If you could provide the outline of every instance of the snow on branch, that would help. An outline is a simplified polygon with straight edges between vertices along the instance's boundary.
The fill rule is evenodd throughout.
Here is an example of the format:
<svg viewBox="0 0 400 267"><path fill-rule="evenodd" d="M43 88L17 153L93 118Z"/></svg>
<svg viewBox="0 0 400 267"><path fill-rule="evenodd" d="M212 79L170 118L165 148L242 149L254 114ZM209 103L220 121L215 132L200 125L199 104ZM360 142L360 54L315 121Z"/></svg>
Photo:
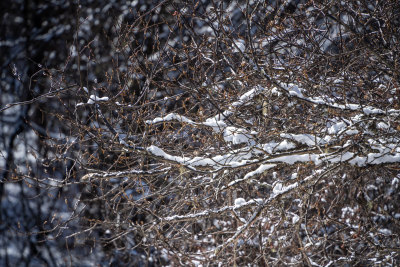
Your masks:
<svg viewBox="0 0 400 267"><path fill-rule="evenodd" d="M233 114L233 108L238 108L245 105L249 104L254 97L258 95L266 89L260 86L256 86L239 97L238 101L232 103L230 108L222 113L212 117L208 118L202 122L196 122L182 115L170 113L163 117L158 117L151 120L147 120L145 124L154 124L163 122L178 121L176 122L186 123L193 126L197 126L201 125L211 127L215 132L219 133L223 133L224 140L233 144L240 144L245 143L254 144L253 137L258 132L252 131L250 132L246 129L233 126L228 126L225 121L229 116Z"/></svg>
<svg viewBox="0 0 400 267"><path fill-rule="evenodd" d="M250 102L253 98L261 93L265 90L265 88L259 85L253 88L245 93L241 96L240 97L238 101L232 103L232 106L237 108L247 104L252 102Z"/></svg>
<svg viewBox="0 0 400 267"><path fill-rule="evenodd" d="M194 158L187 157L175 156L167 153L159 147L153 145L146 148L147 152L155 156L163 159L169 161L189 167L191 167L194 171L196 167L200 166L205 167L210 167L217 171L225 167L228 168L230 167L233 168L244 166L250 163L256 162L256 160L251 160L251 153L249 152L236 150L236 151L222 155L218 155L211 158L203 157L192 157Z"/></svg>
<svg viewBox="0 0 400 267"><path fill-rule="evenodd" d="M163 117L159 117L152 120L147 120L146 123L149 124L154 124L162 122L174 121L174 120L179 122L186 123L194 125L198 124L197 123L193 121L182 115L177 114L173 113L171 113Z"/></svg>
<svg viewBox="0 0 400 267"><path fill-rule="evenodd" d="M92 105L90 104L95 104L99 102L105 102L109 100L109 98L107 97L99 97L95 95L90 95L89 99L88 99L87 103L80 103L76 104L77 107L80 106L87 104Z"/></svg>
<svg viewBox="0 0 400 267"><path fill-rule="evenodd" d="M238 168L252 164L269 163L284 163L290 165L303 162L312 162L316 165L320 165L324 162L334 163L345 162L355 166L365 166L369 164L379 164L400 162L400 152L392 151L388 151L388 149L384 149L377 153L369 153L366 157L360 156L353 152L346 151L350 146L350 142L339 147L332 145L325 148L333 149L333 152L326 153L314 148L310 149L294 150L281 153L274 152L261 158L257 157L253 158L261 152L254 150L244 151L237 150L231 153L215 156L211 158L203 157L187 157L175 156L167 153L159 147L153 145L145 149L153 155L196 170L195 167L211 167L214 171L218 171L224 168ZM268 164L264 165L260 165L258 169L242 179L246 180L252 176L275 166L274 164ZM273 145L263 144L267 147L271 147ZM318 151L320 153L309 153Z"/></svg>
<svg viewBox="0 0 400 267"><path fill-rule="evenodd" d="M328 101L320 97L308 97L303 94L304 89L295 84L291 83L288 84L284 83L276 83L279 87L281 89L287 92L289 95L306 101L318 105L322 105L343 110L360 111L366 115L375 114L385 115L388 114L400 114L400 110L394 109L390 109L385 111L381 109L370 106L364 106L357 104L347 104L345 105L336 103L328 97L325 97L330 100Z"/></svg>
<svg viewBox="0 0 400 267"><path fill-rule="evenodd" d="M166 167L166 168L150 170L138 170L134 169L125 171L111 172L95 172L87 174L82 177L82 180L88 180L96 178L97 179L103 179L120 178L124 178L128 176L135 175L153 175L159 173L163 173L167 172L172 168L170 167Z"/></svg>
<svg viewBox="0 0 400 267"><path fill-rule="evenodd" d="M247 173L243 178L235 180L231 182L226 186L222 187L221 190L231 187L237 184L245 181L253 177L261 174L268 170L277 166L276 164L262 164L255 170Z"/></svg>

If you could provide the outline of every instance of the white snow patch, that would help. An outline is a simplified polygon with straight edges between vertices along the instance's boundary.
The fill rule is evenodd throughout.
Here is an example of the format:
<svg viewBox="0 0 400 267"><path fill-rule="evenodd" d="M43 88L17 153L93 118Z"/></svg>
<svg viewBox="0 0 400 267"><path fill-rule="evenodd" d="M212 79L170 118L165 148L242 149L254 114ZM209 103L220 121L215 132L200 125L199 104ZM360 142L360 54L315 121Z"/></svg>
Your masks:
<svg viewBox="0 0 400 267"><path fill-rule="evenodd" d="M242 128L230 127L226 127L225 131L224 132L224 137L225 141L232 142L233 144L248 143L249 141L249 137L248 131Z"/></svg>
<svg viewBox="0 0 400 267"><path fill-rule="evenodd" d="M377 128L380 129L385 130L389 128L390 126L387 124L383 122L379 122L377 125Z"/></svg>
<svg viewBox="0 0 400 267"><path fill-rule="evenodd" d="M174 161L180 163L185 163L183 162L190 160L187 158L177 156L173 156L165 152L160 148L156 146L153 145L149 147L148 146L147 151L156 156L158 156L164 158L168 160Z"/></svg>
<svg viewBox="0 0 400 267"><path fill-rule="evenodd" d="M347 127L347 124L345 122L341 121L341 122L336 123L329 127L328 129L328 133L331 134L336 134L338 133L343 129Z"/></svg>
<svg viewBox="0 0 400 267"><path fill-rule="evenodd" d="M100 97L93 95L92 94L89 98L89 101L88 99L87 104L93 104L97 102L102 102L107 101L110 99L107 97ZM82 103L78 103L77 106L84 104Z"/></svg>
<svg viewBox="0 0 400 267"><path fill-rule="evenodd" d="M299 221L300 217L296 214L294 214L292 218L292 223L295 224Z"/></svg>
<svg viewBox="0 0 400 267"><path fill-rule="evenodd" d="M236 199L235 199L234 204L237 208L237 206L241 206L245 204L246 204L246 200L243 198L238 198Z"/></svg>
<svg viewBox="0 0 400 267"><path fill-rule="evenodd" d="M237 102L232 103L233 108L234 107L238 107L243 105L247 103L257 95L262 92L265 88L260 86L257 86L247 92L241 96Z"/></svg>
<svg viewBox="0 0 400 267"><path fill-rule="evenodd" d="M176 120L176 121L183 122L191 124L196 124L195 122L189 119L184 116L173 113L171 113L163 117L159 117L152 120L148 120L147 119L146 124L155 124L160 122Z"/></svg>
<svg viewBox="0 0 400 267"><path fill-rule="evenodd" d="M276 183L273 189L273 192L275 195L281 193L282 191L283 186L282 183L278 183L280 182Z"/></svg>

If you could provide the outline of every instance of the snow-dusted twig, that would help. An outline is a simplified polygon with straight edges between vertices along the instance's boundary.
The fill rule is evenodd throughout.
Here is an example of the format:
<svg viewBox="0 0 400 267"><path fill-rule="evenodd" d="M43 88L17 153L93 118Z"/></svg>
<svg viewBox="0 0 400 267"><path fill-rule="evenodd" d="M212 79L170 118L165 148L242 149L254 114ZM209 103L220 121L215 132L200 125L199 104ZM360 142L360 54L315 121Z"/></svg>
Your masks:
<svg viewBox="0 0 400 267"><path fill-rule="evenodd" d="M111 172L95 172L87 174L82 177L82 180L97 179L106 179L117 178L121 178L133 175L153 175L155 174L168 172L171 168L172 167L167 167L165 168L153 170L138 170L134 169L125 171Z"/></svg>

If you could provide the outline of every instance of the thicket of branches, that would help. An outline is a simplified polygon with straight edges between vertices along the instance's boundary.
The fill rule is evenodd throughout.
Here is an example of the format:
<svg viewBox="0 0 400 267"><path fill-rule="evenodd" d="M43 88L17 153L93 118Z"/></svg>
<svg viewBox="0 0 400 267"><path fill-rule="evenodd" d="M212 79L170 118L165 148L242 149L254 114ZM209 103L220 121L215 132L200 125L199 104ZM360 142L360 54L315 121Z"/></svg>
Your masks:
<svg viewBox="0 0 400 267"><path fill-rule="evenodd" d="M364 1L160 1L150 6L136 2L120 7L121 14L102 26L84 5L73 6L75 23L67 37L70 52L64 61L26 71L22 78L11 60L15 84L30 93L15 97L9 82L1 101L2 130L1 179L3 244L11 241L29 249L30 253L47 264L76 263L93 249L91 263L124 265L183 265L338 266L399 265L400 229L400 144L400 68L400 3L396 1ZM13 260L30 262L27 258L6 251L0 252ZM27 235L29 242L25 244L14 237L16 233ZM16 195L21 196L23 205L12 202ZM16 205L15 215L5 206ZM67 245L67 253L61 251Z"/></svg>

